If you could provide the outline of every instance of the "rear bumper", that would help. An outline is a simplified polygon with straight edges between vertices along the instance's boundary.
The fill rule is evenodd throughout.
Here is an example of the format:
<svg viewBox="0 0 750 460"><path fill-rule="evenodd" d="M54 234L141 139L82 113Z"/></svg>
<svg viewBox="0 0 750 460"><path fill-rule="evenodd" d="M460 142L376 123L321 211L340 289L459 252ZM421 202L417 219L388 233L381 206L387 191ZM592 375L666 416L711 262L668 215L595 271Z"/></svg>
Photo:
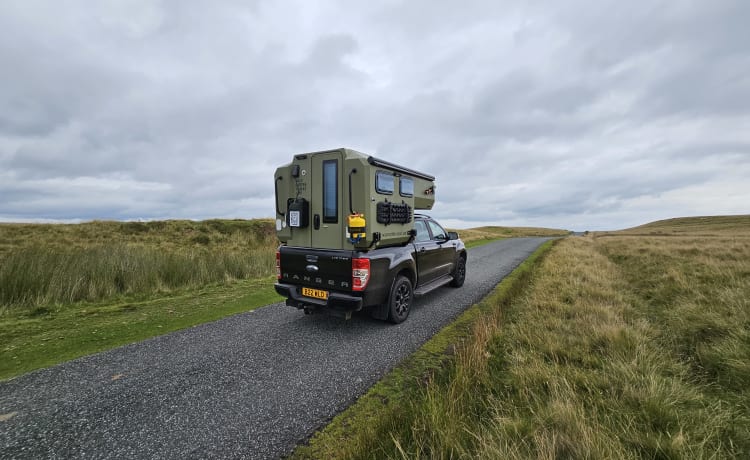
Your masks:
<svg viewBox="0 0 750 460"><path fill-rule="evenodd" d="M320 307L342 312L350 312L362 310L363 305L363 301L362 297L330 291L327 300L315 299L301 295L301 286L281 283L276 283L274 286L277 293L282 296L287 298L286 304L300 309L306 309Z"/></svg>

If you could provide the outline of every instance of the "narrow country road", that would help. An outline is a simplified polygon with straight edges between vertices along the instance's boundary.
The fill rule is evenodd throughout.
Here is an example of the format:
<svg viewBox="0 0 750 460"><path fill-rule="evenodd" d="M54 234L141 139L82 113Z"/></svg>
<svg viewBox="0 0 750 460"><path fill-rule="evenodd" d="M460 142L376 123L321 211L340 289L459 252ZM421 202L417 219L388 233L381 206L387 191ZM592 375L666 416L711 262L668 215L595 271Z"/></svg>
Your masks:
<svg viewBox="0 0 750 460"><path fill-rule="evenodd" d="M498 282L531 254L547 238L519 238L496 242L469 250L466 284L461 289L444 287L416 300L408 321L396 326L357 314L349 321L323 315L307 316L293 308L277 304L83 358L0 383L0 427L0 458L277 458L291 452L294 447L355 400L386 373L469 306L486 296Z"/></svg>

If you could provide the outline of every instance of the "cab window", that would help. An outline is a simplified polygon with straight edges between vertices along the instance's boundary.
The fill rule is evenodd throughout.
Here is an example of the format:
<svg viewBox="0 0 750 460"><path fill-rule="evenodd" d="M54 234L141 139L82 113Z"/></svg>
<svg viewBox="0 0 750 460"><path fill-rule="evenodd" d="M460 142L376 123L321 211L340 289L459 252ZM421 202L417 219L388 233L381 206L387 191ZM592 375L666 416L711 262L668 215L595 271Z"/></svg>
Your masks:
<svg viewBox="0 0 750 460"><path fill-rule="evenodd" d="M416 220L414 226L416 233L415 242L424 242L430 240L430 236L427 229L425 222L420 220Z"/></svg>
<svg viewBox="0 0 750 460"><path fill-rule="evenodd" d="M435 222L431 221L427 221L432 234L432 240L447 240L447 234L441 226Z"/></svg>

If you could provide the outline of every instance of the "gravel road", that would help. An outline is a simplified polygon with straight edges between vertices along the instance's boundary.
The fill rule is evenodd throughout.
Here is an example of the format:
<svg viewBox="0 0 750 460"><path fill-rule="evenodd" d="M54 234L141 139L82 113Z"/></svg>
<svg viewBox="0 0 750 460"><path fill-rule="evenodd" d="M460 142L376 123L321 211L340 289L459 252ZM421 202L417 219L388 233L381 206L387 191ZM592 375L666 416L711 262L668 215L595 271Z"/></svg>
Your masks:
<svg viewBox="0 0 750 460"><path fill-rule="evenodd" d="M415 300L409 319L398 326L374 320L365 315L356 315L349 321L323 315L306 316L296 309L277 304L30 373L0 384L0 458L275 458L288 454L299 443L356 400L366 390L456 316L488 294L496 284L547 239L543 238L519 238L492 243L469 250L466 284L460 289L444 287Z"/></svg>

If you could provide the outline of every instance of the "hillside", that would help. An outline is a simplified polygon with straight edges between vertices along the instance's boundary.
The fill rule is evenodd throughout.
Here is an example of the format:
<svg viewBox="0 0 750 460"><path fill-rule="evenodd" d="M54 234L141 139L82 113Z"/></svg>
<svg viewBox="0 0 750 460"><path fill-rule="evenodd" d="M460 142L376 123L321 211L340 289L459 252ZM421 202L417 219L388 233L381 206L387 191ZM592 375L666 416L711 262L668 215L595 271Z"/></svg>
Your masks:
<svg viewBox="0 0 750 460"><path fill-rule="evenodd" d="M486 226L468 229L456 230L464 242L471 246L479 242L488 241L502 238L525 237L543 237L566 236L570 233L568 230L533 227L516 227L494 226Z"/></svg>
<svg viewBox="0 0 750 460"><path fill-rule="evenodd" d="M661 235L665 236L672 235L690 235L697 236L703 234L726 234L740 232L746 232L750 227L750 215L732 215L730 216L714 216L682 217L656 221L635 227L614 232L596 232L600 235L609 233L623 235L652 235L656 236Z"/></svg>

